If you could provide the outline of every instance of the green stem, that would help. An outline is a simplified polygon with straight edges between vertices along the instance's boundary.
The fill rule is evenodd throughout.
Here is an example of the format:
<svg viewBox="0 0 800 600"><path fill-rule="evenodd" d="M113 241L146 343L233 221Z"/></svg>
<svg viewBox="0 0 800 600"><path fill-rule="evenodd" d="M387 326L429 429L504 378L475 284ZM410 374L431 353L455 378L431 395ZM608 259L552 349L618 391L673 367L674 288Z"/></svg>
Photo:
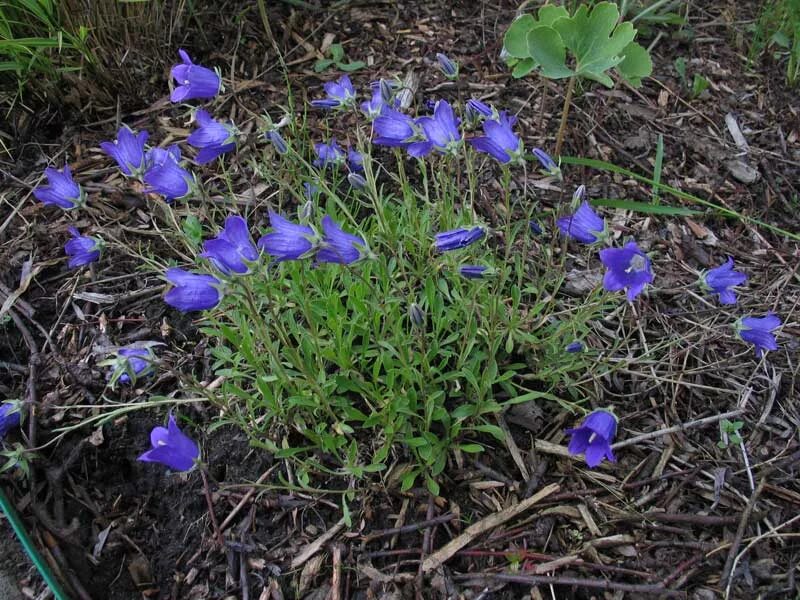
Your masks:
<svg viewBox="0 0 800 600"><path fill-rule="evenodd" d="M566 94L562 110L562 114L555 147L555 157L560 157L563 140L566 128L569 111L574 90L576 76L572 76L569 80Z"/></svg>

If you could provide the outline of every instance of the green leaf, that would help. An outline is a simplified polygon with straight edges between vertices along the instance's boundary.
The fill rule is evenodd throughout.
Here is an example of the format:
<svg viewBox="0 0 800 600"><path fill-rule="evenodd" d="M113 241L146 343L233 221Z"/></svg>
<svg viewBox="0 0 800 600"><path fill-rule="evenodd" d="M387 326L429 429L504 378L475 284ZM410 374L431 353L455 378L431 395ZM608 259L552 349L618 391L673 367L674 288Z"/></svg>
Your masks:
<svg viewBox="0 0 800 600"><path fill-rule="evenodd" d="M199 246L202 241L202 226L197 216L190 214L184 220L182 226L183 231L186 236L194 246Z"/></svg>
<svg viewBox="0 0 800 600"><path fill-rule="evenodd" d="M706 90L710 85L707 79L702 76L698 74L695 74L693 80L692 90L691 92L692 98L696 98Z"/></svg>
<svg viewBox="0 0 800 600"><path fill-rule="evenodd" d="M440 488L437 482L430 477L431 476L426 476L426 483L427 487L431 494L435 496L439 496L440 492Z"/></svg>
<svg viewBox="0 0 800 600"><path fill-rule="evenodd" d="M524 59L529 57L527 38L528 32L532 30L537 24L536 20L531 14L524 14L514 20L504 36L504 47L506 51L510 56L515 58Z"/></svg>
<svg viewBox="0 0 800 600"><path fill-rule="evenodd" d="M337 63L337 67L341 70L348 73L356 71L365 67L366 63L362 61L354 61L345 64L343 63Z"/></svg>
<svg viewBox="0 0 800 600"><path fill-rule="evenodd" d="M700 211L679 207L670 206L661 204L652 204L630 200L616 199L595 199L590 202L593 206L603 206L611 208L618 208L642 213L675 216L690 216L702 214Z"/></svg>
<svg viewBox="0 0 800 600"><path fill-rule="evenodd" d="M479 453L483 452L483 446L474 443L472 444L461 444L458 446L461 451L468 453Z"/></svg>
<svg viewBox="0 0 800 600"><path fill-rule="evenodd" d="M531 58L525 58L516 63L512 71L512 76L515 78L521 78L525 76L531 72L537 65L535 60Z"/></svg>
<svg viewBox="0 0 800 600"><path fill-rule="evenodd" d="M313 67L314 72L319 73L329 68L334 62L332 59L320 59L316 61Z"/></svg>
<svg viewBox="0 0 800 600"><path fill-rule="evenodd" d="M554 79L566 78L574 75L573 71L566 66L566 48L559 33L553 28L544 26L536 28L530 31L527 37L528 51L533 60L539 64L542 74L546 77Z"/></svg>
<svg viewBox="0 0 800 600"><path fill-rule="evenodd" d="M623 51L624 59L617 67L617 70L623 78L629 82L634 87L640 87L643 78L651 75L653 65L649 54L647 50L636 42L630 42Z"/></svg>
<svg viewBox="0 0 800 600"><path fill-rule="evenodd" d="M338 43L331 45L329 49L331 57L333 61L338 63L344 58L345 54L342 45Z"/></svg>

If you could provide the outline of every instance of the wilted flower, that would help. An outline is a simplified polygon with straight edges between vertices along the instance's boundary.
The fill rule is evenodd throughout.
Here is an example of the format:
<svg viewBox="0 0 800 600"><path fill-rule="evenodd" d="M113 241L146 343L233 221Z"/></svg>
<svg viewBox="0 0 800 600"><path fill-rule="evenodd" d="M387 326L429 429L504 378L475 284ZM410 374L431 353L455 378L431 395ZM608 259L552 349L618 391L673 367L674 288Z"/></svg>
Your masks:
<svg viewBox="0 0 800 600"><path fill-rule="evenodd" d="M172 77L178 85L172 92L170 99L175 103L198 98L206 99L216 97L221 87L221 80L218 74L213 70L193 63L188 54L181 48L178 52L183 62L172 67L171 72Z"/></svg>
<svg viewBox="0 0 800 600"><path fill-rule="evenodd" d="M72 237L65 245L65 252L69 256L68 267L74 268L95 262L99 260L104 243L101 239L87 236L82 236L75 227L70 226L68 230Z"/></svg>
<svg viewBox="0 0 800 600"><path fill-rule="evenodd" d="M316 255L316 262L321 263L328 263L349 264L361 258L361 252L358 247L366 247L363 238L344 232L341 228L330 216L326 215L322 220L323 237Z"/></svg>
<svg viewBox="0 0 800 600"><path fill-rule="evenodd" d="M407 150L414 157L423 156L433 150L442 153L455 153L459 147L462 140L462 135L458 128L459 122L448 102L440 99L435 105L433 117L420 117L416 122L422 129L427 141L412 143Z"/></svg>
<svg viewBox="0 0 800 600"><path fill-rule="evenodd" d="M180 150L177 145L172 145L167 149L153 148L146 153L146 171L143 178L144 183L148 185L146 192L154 192L164 196L167 202L186 196L190 191L190 184L194 180L192 175L178 164L181 158Z"/></svg>
<svg viewBox="0 0 800 600"><path fill-rule="evenodd" d="M460 265L459 268L459 274L464 277L468 279L480 279L484 277L489 269L487 266L481 265Z"/></svg>
<svg viewBox="0 0 800 600"><path fill-rule="evenodd" d="M214 308L222 300L221 283L215 276L203 274L191 273L179 268L171 268L166 271L166 279L175 286L167 292L164 298L165 302L183 312L197 311Z"/></svg>
<svg viewBox="0 0 800 600"><path fill-rule="evenodd" d="M723 265L712 269L701 275L700 280L702 287L718 295L720 303L728 305L736 304L737 297L733 287L740 285L747 281L748 277L744 274L733 270L734 266L734 260L729 256L727 260Z"/></svg>
<svg viewBox="0 0 800 600"><path fill-rule="evenodd" d="M616 462L611 445L617 429L617 420L614 414L605 410L595 410L587 416L578 428L568 429L564 432L572 436L568 445L569 454L576 454L585 453L586 464L591 468L598 466L605 457L612 462Z"/></svg>
<svg viewBox="0 0 800 600"><path fill-rule="evenodd" d="M335 109L346 108L353 105L356 94L352 84L348 76L344 74L337 82L328 82L324 84L324 89L328 97L322 100L312 100L311 105L318 108Z"/></svg>
<svg viewBox="0 0 800 600"><path fill-rule="evenodd" d="M293 223L271 210L269 216L272 231L259 239L257 244L260 249L275 258L276 262L299 259L310 253L313 247L314 231L310 226Z"/></svg>
<svg viewBox="0 0 800 600"><path fill-rule="evenodd" d="M149 136L148 132L144 131L137 134L126 126L122 126L117 133L117 139L113 142L103 142L99 145L106 153L115 159L120 169L124 175L137 177L141 176L145 168L145 144Z"/></svg>
<svg viewBox="0 0 800 600"><path fill-rule="evenodd" d="M514 133L513 126L517 119L503 112L499 115L497 120L486 120L483 124L484 136L471 139L470 142L476 150L489 154L502 164L521 161L524 148L522 140Z"/></svg>
<svg viewBox="0 0 800 600"><path fill-rule="evenodd" d="M565 349L567 353L576 353L582 351L584 347L582 342L576 340L567 345Z"/></svg>
<svg viewBox="0 0 800 600"><path fill-rule="evenodd" d="M436 58L443 73L449 80L454 80L458 78L459 71L459 67L458 63L452 60L442 53L437 53Z"/></svg>
<svg viewBox="0 0 800 600"><path fill-rule="evenodd" d="M734 326L738 334L741 339L754 345L756 357L761 359L765 350L770 351L778 349L776 338L772 331L781 326L781 319L771 312L763 317L745 317L738 320Z"/></svg>
<svg viewBox="0 0 800 600"><path fill-rule="evenodd" d="M317 157L312 164L319 168L325 168L329 166L336 166L345 161L345 154L343 150L333 138L328 144L322 143L314 144L314 149Z"/></svg>
<svg viewBox="0 0 800 600"><path fill-rule="evenodd" d="M231 124L224 124L214 120L206 110L198 109L195 115L195 119L199 126L187 139L188 144L200 149L196 158L196 162L201 165L212 161L222 154L236 149L235 141L236 135L236 129Z"/></svg>
<svg viewBox="0 0 800 600"><path fill-rule="evenodd" d="M215 239L207 240L203 245L204 252L199 256L209 259L224 275L243 274L250 272L250 267L248 263L258 261L258 252L251 239L246 220L240 216L235 215L227 217L224 226Z"/></svg>
<svg viewBox="0 0 800 600"><path fill-rule="evenodd" d="M425 322L425 314L421 307L416 303L410 303L408 310L408 315L412 325L417 328L424 328Z"/></svg>
<svg viewBox="0 0 800 600"><path fill-rule="evenodd" d="M651 283L654 279L650 260L645 253L640 250L635 241L630 241L622 248L608 248L600 251L600 259L607 269L603 282L604 288L608 291L618 291L627 288L627 297L629 301L633 301L637 295L641 293L647 284Z"/></svg>
<svg viewBox="0 0 800 600"><path fill-rule="evenodd" d="M562 217L557 220L557 226L563 234L576 240L582 243L591 244L596 242L604 236L605 232L605 223L603 219L595 213L587 201L584 201L573 215L569 215Z"/></svg>
<svg viewBox="0 0 800 600"><path fill-rule="evenodd" d="M437 251L442 252L464 248L481 239L485 233L484 228L477 226L471 229L459 228L436 234L434 244Z"/></svg>
<svg viewBox="0 0 800 600"><path fill-rule="evenodd" d="M393 147L406 147L414 141L418 134L418 131L412 118L391 108L385 108L381 115L374 120L373 127L376 136L373 140L373 144Z"/></svg>
<svg viewBox="0 0 800 600"><path fill-rule="evenodd" d="M547 175L555 177L561 180L562 176L561 170L558 164L544 151L538 148L534 148L533 153L540 163L544 171Z"/></svg>
<svg viewBox="0 0 800 600"><path fill-rule="evenodd" d="M45 169L45 175L48 180L48 186L41 186L34 189L33 192L34 196L45 205L50 204L56 205L65 210L70 210L83 205L85 202L85 197L80 186L73 179L68 165L65 166L62 172L50 167Z"/></svg>
<svg viewBox="0 0 800 600"><path fill-rule="evenodd" d="M272 144L276 151L280 154L286 154L288 151L288 145L287 143L277 130L270 130L265 133L266 139Z"/></svg>
<svg viewBox="0 0 800 600"><path fill-rule="evenodd" d="M0 439L4 438L8 433L12 429L19 426L20 422L19 404L8 402L0 405Z"/></svg>
<svg viewBox="0 0 800 600"><path fill-rule="evenodd" d="M161 427L155 427L150 434L152 449L138 457L138 461L160 463L176 471L187 471L193 467L200 454L198 445L178 428L174 416L170 413L167 428Z"/></svg>

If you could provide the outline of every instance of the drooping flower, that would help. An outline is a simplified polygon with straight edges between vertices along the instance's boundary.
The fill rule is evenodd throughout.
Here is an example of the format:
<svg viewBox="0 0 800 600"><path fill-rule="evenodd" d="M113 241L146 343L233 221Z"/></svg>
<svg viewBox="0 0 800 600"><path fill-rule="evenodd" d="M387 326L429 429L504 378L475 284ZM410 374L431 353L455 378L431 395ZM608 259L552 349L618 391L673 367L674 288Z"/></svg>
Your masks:
<svg viewBox="0 0 800 600"><path fill-rule="evenodd" d="M222 298L221 283L216 277L205 274L191 273L179 268L171 268L166 271L166 279L175 286L167 292L164 298L166 303L183 312L197 311L211 309L218 305Z"/></svg>
<svg viewBox="0 0 800 600"><path fill-rule="evenodd" d="M473 123L477 123L485 119L497 119L499 116L496 109L481 101L474 99L467 100L466 109L466 117L469 122Z"/></svg>
<svg viewBox="0 0 800 600"><path fill-rule="evenodd" d="M718 295L721 304L729 305L736 304L737 299L736 294L733 288L746 282L748 278L746 274L734 271L734 260L730 256L723 265L712 269L701 275L700 279L701 287Z"/></svg>
<svg viewBox="0 0 800 600"><path fill-rule="evenodd" d="M778 349L777 341L772 331L781 326L781 321L778 316L770 312L763 317L744 317L739 319L734 326L739 337L743 340L754 345L756 358L761 358L765 351L772 351Z"/></svg>
<svg viewBox="0 0 800 600"><path fill-rule="evenodd" d="M562 173L558 164L544 151L538 148L534 148L533 153L540 163L546 175L555 177L561 180L562 178Z"/></svg>
<svg viewBox="0 0 800 600"><path fill-rule="evenodd" d="M236 128L231 124L226 124L215 121L205 109L198 109L195 115L195 119L198 125L197 129L188 136L187 141L190 145L200 149L195 160L199 164L205 164L212 161L222 154L236 149Z"/></svg>
<svg viewBox="0 0 800 600"><path fill-rule="evenodd" d="M373 122L373 128L376 136L373 140L373 144L393 147L408 147L418 136L418 130L413 119L409 116L396 110L387 107L383 111Z"/></svg>
<svg viewBox="0 0 800 600"><path fill-rule="evenodd" d="M348 75L343 75L337 82L328 82L324 84L324 89L328 97L321 100L312 100L311 105L318 108L333 109L340 109L347 108L353 105L355 101L356 94Z"/></svg>
<svg viewBox="0 0 800 600"><path fill-rule="evenodd" d="M117 382L126 384L131 382L135 383L137 379L147 377L155 373L155 363L156 357L152 349L156 342L147 342L148 347L135 346L119 348L114 358L102 364L112 365L112 369L107 376L112 386Z"/></svg>
<svg viewBox="0 0 800 600"><path fill-rule="evenodd" d="M350 171L355 172L364 172L364 155L350 146L348 149L347 161L347 165Z"/></svg>
<svg viewBox="0 0 800 600"><path fill-rule="evenodd" d="M223 228L215 238L204 242L203 247L204 252L200 256L209 259L219 271L226 275L237 274L245 274L250 272L250 263L258 261L258 252L252 241L246 220L237 214L227 217Z"/></svg>
<svg viewBox="0 0 800 600"><path fill-rule="evenodd" d="M191 184L194 180L192 174L179 165L181 154L178 145L172 145L167 149L153 148L146 153L146 171L143 178L144 183L149 186L145 191L157 193L164 196L166 201L170 202L177 198L181 198L187 195L191 189Z"/></svg>
<svg viewBox="0 0 800 600"><path fill-rule="evenodd" d="M146 165L145 154L145 144L149 136L149 132L143 131L136 134L124 124L118 131L116 140L112 142L103 142L99 145L103 151L114 158L123 174L127 176L140 177L143 173Z"/></svg>
<svg viewBox="0 0 800 600"><path fill-rule="evenodd" d="M309 254L314 246L313 241L315 234L311 226L295 224L270 210L269 217L272 231L259 239L257 244L260 249L275 258L276 262L280 262L288 260L297 260Z"/></svg>
<svg viewBox="0 0 800 600"><path fill-rule="evenodd" d="M458 78L459 71L459 67L458 63L452 60L442 53L437 53L436 56L439 66L446 78L452 81Z"/></svg>
<svg viewBox="0 0 800 600"><path fill-rule="evenodd" d="M167 427L155 427L151 432L150 437L152 448L138 457L138 461L160 463L176 471L187 471L193 467L200 454L198 445L178 428L174 416L170 413Z"/></svg>
<svg viewBox="0 0 800 600"><path fill-rule="evenodd" d="M640 250L636 242L630 241L622 248L608 248L600 251L600 259L607 269L603 281L604 288L608 291L617 291L627 288L627 297L630 302L644 290L645 286L654 280L650 260L645 253Z"/></svg>
<svg viewBox="0 0 800 600"><path fill-rule="evenodd" d="M221 77L213 70L193 63L187 53L180 48L178 52L182 61L171 68L171 75L177 85L172 92L170 98L173 103L177 103L192 99L208 99L216 97L221 87Z"/></svg>
<svg viewBox="0 0 800 600"><path fill-rule="evenodd" d="M365 241L361 238L346 232L327 214L322 220L323 237L316 255L316 262L321 263L328 263L349 264L361 258L361 252L359 247L365 248Z"/></svg>
<svg viewBox="0 0 800 600"><path fill-rule="evenodd" d="M485 120L483 124L484 136L474 138L470 140L471 145L480 152L487 153L502 164L521 161L524 148L522 140L514 133L513 126L517 119L503 112L499 115L497 120Z"/></svg>
<svg viewBox="0 0 800 600"><path fill-rule="evenodd" d="M20 422L20 409L18 404L14 402L7 402L0 405L0 439L5 438L9 431L14 428L19 426Z"/></svg>
<svg viewBox="0 0 800 600"><path fill-rule="evenodd" d="M100 238L86 236L82 236L75 227L70 226L68 230L72 237L65 245L65 252L70 257L67 265L71 268L75 268L95 262L99 260L104 243Z"/></svg>
<svg viewBox="0 0 800 600"><path fill-rule="evenodd" d="M608 411L599 409L594 411L587 416L578 428L566 429L565 433L572 436L568 445L568 450L571 455L585 453L586 464L591 468L598 466L605 457L612 462L617 462L611 446L617 430L617 420L614 414Z"/></svg>
<svg viewBox="0 0 800 600"><path fill-rule="evenodd" d="M482 265L460 265L459 268L459 274L463 277L470 279L480 279L484 277L489 269L489 267Z"/></svg>
<svg viewBox="0 0 800 600"><path fill-rule="evenodd" d="M288 151L288 145L285 140L277 130L270 130L265 133L266 140L267 139L279 154L286 154Z"/></svg>
<svg viewBox="0 0 800 600"><path fill-rule="evenodd" d="M318 143L314 144L314 149L317 157L312 164L319 168L326 168L330 166L337 166L341 164L345 161L345 155L344 151L334 138L328 143Z"/></svg>
<svg viewBox="0 0 800 600"><path fill-rule="evenodd" d="M583 350L584 346L582 342L576 340L567 345L565 349L567 353L577 353Z"/></svg>
<svg viewBox="0 0 800 600"><path fill-rule="evenodd" d="M348 181L353 188L358 189L362 189L366 187L367 182L364 176L356 172L350 172L347 177Z"/></svg>
<svg viewBox="0 0 800 600"><path fill-rule="evenodd" d="M574 214L565 216L557 219L557 225L562 234L572 238L582 243L589 244L595 243L605 235L605 223L603 218L596 214L588 202L584 200L578 209Z"/></svg>
<svg viewBox="0 0 800 600"><path fill-rule="evenodd" d="M462 140L462 135L458 128L459 120L455 115L450 104L444 100L439 100L435 105L433 117L420 117L416 123L421 127L426 138L425 142L417 143L420 145L411 144L408 149L409 153L413 156L423 156L433 150L442 153L448 153L452 154L457 152Z"/></svg>
<svg viewBox="0 0 800 600"><path fill-rule="evenodd" d="M485 233L484 228L477 226L470 229L463 228L459 228L439 233L435 235L435 240L434 244L437 251L442 252L450 251L464 248L481 239Z"/></svg>
<svg viewBox="0 0 800 600"><path fill-rule="evenodd" d="M81 188L73 179L70 170L69 165L65 165L63 171L59 171L51 167L45 168L45 174L49 185L36 187L33 191L34 196L40 201L46 205L51 204L55 205L65 210L70 210L76 208L85 204L85 197Z"/></svg>
<svg viewBox="0 0 800 600"><path fill-rule="evenodd" d="M409 319L411 322L412 326L419 329L423 329L425 325L426 317L425 313L421 307L417 303L413 302L409 305L408 312Z"/></svg>
<svg viewBox="0 0 800 600"><path fill-rule="evenodd" d="M371 99L361 103L360 107L362 111L369 120L373 120L382 114L386 107L398 108L399 103L394 97L394 82L382 79L376 82L372 82L370 85L372 92Z"/></svg>

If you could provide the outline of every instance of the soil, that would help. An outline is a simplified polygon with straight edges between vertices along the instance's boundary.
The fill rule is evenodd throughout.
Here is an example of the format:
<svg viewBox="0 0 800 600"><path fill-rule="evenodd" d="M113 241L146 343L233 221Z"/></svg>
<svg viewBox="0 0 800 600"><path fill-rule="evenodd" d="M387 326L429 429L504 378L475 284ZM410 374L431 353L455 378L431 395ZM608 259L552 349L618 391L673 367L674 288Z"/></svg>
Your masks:
<svg viewBox="0 0 800 600"><path fill-rule="evenodd" d="M59 431L100 413L94 406L105 390L102 348L147 339L165 341L161 374L142 388L116 391L112 400L123 403L174 393L189 375L213 379L195 324L161 302L162 283L120 252L103 266L78 275L61 261L67 219L29 197L47 161L69 162L84 188L109 200L83 220L115 223L113 232L132 247L149 227L145 200L126 189L96 145L113 137L119 120L164 138L173 134L164 68L160 79L149 75L184 46L198 62L233 68L222 109L244 117L285 102L285 80L254 3L230 3L183 20L171 46L152 48L154 57L143 62L140 92L82 111L74 106L15 112L4 131L14 158L2 162L4 201L0 210L0 300L20 286L21 273L35 273L11 309L17 319L0 321L0 389L6 397L34 400L36 420L6 440L39 447L31 478L6 472L3 484L38 541L45 531L56 539L52 555L75 599L303 598L517 598L662 597L716 598L724 594L723 574L737 555L730 598L797 596L798 430L797 361L798 243L746 219L756 219L797 234L800 169L800 103L783 79L785 63L769 55L748 67L747 42L760 2L690 3L687 26L655 28L644 41L653 44L654 75L640 88L587 86L576 95L563 155L600 159L650 177L659 136L664 146L662 182L746 216L737 220L711 211L701 218L665 217L609 211L618 237L634 234L655 256L659 287L630 314L610 316L602 328L625 339L622 351L636 355L663 340L675 340L671 350L633 370L594 381L598 405L621 405L620 440L742 408L750 467L735 448L719 449L717 423L677 431L619 450L617 462L592 471L564 455L562 430L573 422L557 405L519 407L505 416L529 477L525 478L505 445L446 470L437 499L421 488L405 493L376 479L365 484L350 504L352 526L341 526L341 481L316 478L313 492L297 489L289 466L250 446L244 434L229 425L207 432L213 409L200 403L183 407L211 468L212 503L218 522L236 511L222 548L216 543L200 473L176 474L136 460L163 411L121 412L101 425L79 427L58 438ZM326 34L334 34L351 60L365 60L369 67L351 75L359 90L380 76L419 74L417 98L478 96L518 114L526 147L553 148L565 85L533 77L514 81L499 60L500 41L517 8L515 2L406 2L341 2L325 8L269 2L268 17L275 42L285 57L296 104L320 95L321 84L335 74L312 72ZM753 314L774 310L784 319L781 348L759 364L697 298L677 292L688 276L722 262L730 254L752 275L742 303ZM592 198L650 200L652 189L629 176L566 165L563 187L536 190L542 206L555 207L583 183ZM431 577L418 575L420 561L485 517L508 508L557 482L561 488L516 518L473 538ZM0 558L31 599L44 588L9 544ZM711 85L694 100L673 66L679 56ZM461 63L462 84L443 84L432 59L439 50ZM746 153L733 142L725 116L734 117L750 148ZM495 218L490 184L480 205L488 222ZM576 273L591 270L579 251L567 263ZM737 160L757 170L757 181L743 182ZM316 539L321 550L294 567L292 563ZM109 303L75 291L108 294ZM253 180L249 185L265 194L269 185ZM715 333L698 338L698 327Z"/></svg>

